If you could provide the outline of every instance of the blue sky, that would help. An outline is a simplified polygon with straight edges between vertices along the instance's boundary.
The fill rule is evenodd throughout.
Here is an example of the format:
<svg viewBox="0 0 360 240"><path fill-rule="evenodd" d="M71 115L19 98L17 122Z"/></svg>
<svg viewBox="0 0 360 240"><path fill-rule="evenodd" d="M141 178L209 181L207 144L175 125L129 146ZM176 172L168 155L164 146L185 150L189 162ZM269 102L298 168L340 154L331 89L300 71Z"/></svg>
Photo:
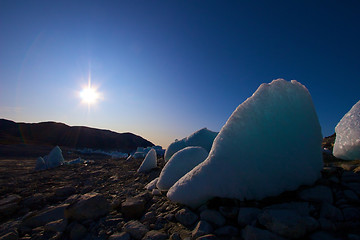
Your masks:
<svg viewBox="0 0 360 240"><path fill-rule="evenodd" d="M279 78L289 80L296 79L307 87L312 95L322 128L324 136L332 134L337 123L346 112L359 100L360 78L360 3L356 1L198 1L0 1L0 117L23 122L57 121L72 125L83 125L122 132L132 132L166 148L175 138L182 138L203 127L219 131L236 107L253 94L260 84ZM92 84L102 93L102 99L90 107L80 102L79 93L88 80L90 72Z"/></svg>

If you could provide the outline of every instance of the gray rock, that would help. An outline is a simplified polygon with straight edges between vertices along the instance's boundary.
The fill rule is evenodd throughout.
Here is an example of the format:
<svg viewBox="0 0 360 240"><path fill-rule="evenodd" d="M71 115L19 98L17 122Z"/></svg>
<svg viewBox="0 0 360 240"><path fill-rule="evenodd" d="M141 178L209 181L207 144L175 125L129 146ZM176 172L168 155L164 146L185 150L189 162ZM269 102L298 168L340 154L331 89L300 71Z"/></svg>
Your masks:
<svg viewBox="0 0 360 240"><path fill-rule="evenodd" d="M115 233L111 235L108 239L109 240L130 240L130 234L126 232L121 232L123 233Z"/></svg>
<svg viewBox="0 0 360 240"><path fill-rule="evenodd" d="M335 237L329 233L327 232L322 231L318 231L310 235L309 239L312 240L342 240L340 239Z"/></svg>
<svg viewBox="0 0 360 240"><path fill-rule="evenodd" d="M200 213L200 218L203 220L205 220L217 226L222 226L226 223L226 219L220 214L221 213L215 210L206 209Z"/></svg>
<svg viewBox="0 0 360 240"><path fill-rule="evenodd" d="M200 220L197 224L193 231L192 232L192 238L195 239L201 236L206 235L212 233L213 229L211 225L212 224L210 224L204 220Z"/></svg>
<svg viewBox="0 0 360 240"><path fill-rule="evenodd" d="M335 230L335 226L329 219L323 218L319 218L318 220L320 225L320 229L326 231L333 231Z"/></svg>
<svg viewBox="0 0 360 240"><path fill-rule="evenodd" d="M320 212L320 217L330 219L328 220L335 221L341 221L343 220L343 216L341 210L330 204L325 202L325 203L322 204Z"/></svg>
<svg viewBox="0 0 360 240"><path fill-rule="evenodd" d="M157 196L158 196L162 195L160 190L158 189L153 189L152 191L152 195Z"/></svg>
<svg viewBox="0 0 360 240"><path fill-rule="evenodd" d="M359 198L355 192L351 190L344 190L344 194L346 199L351 203L357 203L359 202Z"/></svg>
<svg viewBox="0 0 360 240"><path fill-rule="evenodd" d="M190 210L186 208L182 208L184 209L179 210L175 215L176 220L182 224L186 226L193 225L191 224L195 223L198 218L198 215L197 215Z"/></svg>
<svg viewBox="0 0 360 240"><path fill-rule="evenodd" d="M244 227L247 225L251 225L257 218L261 211L259 208L252 208L248 207L250 208L240 208L238 215L238 225L239 223L240 227Z"/></svg>
<svg viewBox="0 0 360 240"><path fill-rule="evenodd" d="M53 221L46 224L44 228L46 232L47 231L56 232L61 232L65 231L67 224L68 223L66 219L58 219L60 220Z"/></svg>
<svg viewBox="0 0 360 240"><path fill-rule="evenodd" d="M238 216L239 208L235 207L230 207L221 206L219 207L219 211L225 218L236 219Z"/></svg>
<svg viewBox="0 0 360 240"><path fill-rule="evenodd" d="M5 205L12 203L19 203L21 200L22 199L21 196L20 196L16 194L12 194L0 200L0 206Z"/></svg>
<svg viewBox="0 0 360 240"><path fill-rule="evenodd" d="M144 222L155 223L155 222L157 219L155 212L151 211L152 212L147 212L142 218L142 222Z"/></svg>
<svg viewBox="0 0 360 240"><path fill-rule="evenodd" d="M342 209L343 214L345 221L358 221L360 218L360 210L357 208L351 207L346 208Z"/></svg>
<svg viewBox="0 0 360 240"><path fill-rule="evenodd" d="M233 226L224 226L222 227L221 227L217 229L216 229L214 233L217 235L222 236L236 236L240 233L239 232L238 228L237 228Z"/></svg>
<svg viewBox="0 0 360 240"><path fill-rule="evenodd" d="M82 224L76 223L72 226L70 233L70 238L74 240L78 240L82 239L86 236L87 232L87 230Z"/></svg>
<svg viewBox="0 0 360 240"><path fill-rule="evenodd" d="M0 215L5 216L10 215L14 213L19 209L19 205L17 204L21 201L22 197L16 194L12 194L0 200Z"/></svg>
<svg viewBox="0 0 360 240"><path fill-rule="evenodd" d="M292 210L278 209L268 209L261 213L258 218L259 223L266 227L269 230L286 238L295 239L304 237L306 234L315 230L319 227L319 223L314 219L312 217L299 215L296 211Z"/></svg>
<svg viewBox="0 0 360 240"><path fill-rule="evenodd" d="M109 203L103 195L97 193L91 192L93 193L88 193L83 195L74 203L68 206L65 210L65 214L66 218L71 219L73 219L78 221L82 221L90 219L95 219L105 215L109 212L110 208L110 204Z"/></svg>
<svg viewBox="0 0 360 240"><path fill-rule="evenodd" d="M299 215L304 216L309 216L311 211L315 210L314 209L308 202L288 202L290 203L275 204L267 207L264 209L284 209L296 211Z"/></svg>
<svg viewBox="0 0 360 240"><path fill-rule="evenodd" d="M54 207L49 207L39 212L32 213L25 217L23 220L22 224L29 227L34 228L41 226L43 226L48 223L54 221L65 219L65 215L64 212L68 204L64 204Z"/></svg>
<svg viewBox="0 0 360 240"><path fill-rule="evenodd" d="M168 235L165 233L160 231L152 230L148 232L147 232L143 238L141 239L144 240L163 240L168 239Z"/></svg>
<svg viewBox="0 0 360 240"><path fill-rule="evenodd" d="M131 220L125 224L123 228L125 232L129 233L133 238L139 240L137 239L142 239L143 237L149 230L146 226L138 221L134 220Z"/></svg>
<svg viewBox="0 0 360 240"><path fill-rule="evenodd" d="M122 203L121 207L121 211L124 215L126 217L130 219L136 219L140 218L143 214L145 209L145 201L141 199L137 198L129 198L124 202Z"/></svg>
<svg viewBox="0 0 360 240"><path fill-rule="evenodd" d="M245 240L284 240L283 238L269 231L261 229L247 225L242 231L242 238Z"/></svg>
<svg viewBox="0 0 360 240"><path fill-rule="evenodd" d="M314 187L302 190L299 194L300 199L307 201L314 202L326 202L332 204L333 202L333 197L331 189L328 187L319 185Z"/></svg>
<svg viewBox="0 0 360 240"><path fill-rule="evenodd" d="M35 193L35 194L28 197L23 200L23 205L30 208L38 208L39 206L43 206L44 201L45 203L45 198L43 194L39 193Z"/></svg>

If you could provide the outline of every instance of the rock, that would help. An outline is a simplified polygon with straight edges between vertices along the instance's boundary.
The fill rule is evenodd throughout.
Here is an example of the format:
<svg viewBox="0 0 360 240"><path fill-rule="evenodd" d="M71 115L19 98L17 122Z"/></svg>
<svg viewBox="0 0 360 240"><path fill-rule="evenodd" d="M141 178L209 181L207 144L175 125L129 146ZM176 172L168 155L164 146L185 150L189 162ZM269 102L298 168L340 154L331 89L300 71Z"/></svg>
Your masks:
<svg viewBox="0 0 360 240"><path fill-rule="evenodd" d="M61 198L65 199L70 196L74 194L76 191L77 190L73 187L71 186L67 186L65 187L57 188L55 191L55 196Z"/></svg>
<svg viewBox="0 0 360 240"><path fill-rule="evenodd" d="M141 217L142 216L145 209L145 201L141 199L135 198L128 198L122 203L121 207L121 211L124 215L126 217L130 219L137 219Z"/></svg>
<svg viewBox="0 0 360 240"><path fill-rule="evenodd" d="M355 173L351 171L344 171L341 177L341 179L342 181L347 183L350 182L360 182L360 177L358 173Z"/></svg>
<svg viewBox="0 0 360 240"><path fill-rule="evenodd" d="M163 240L168 239L168 235L166 233L154 230L150 230L152 231L147 232L143 238L141 239L144 240Z"/></svg>
<svg viewBox="0 0 360 240"><path fill-rule="evenodd" d="M310 235L309 239L312 240L340 240L340 239L335 237L329 233L327 232L322 231L318 231Z"/></svg>
<svg viewBox="0 0 360 240"><path fill-rule="evenodd" d="M218 239L215 235L211 234L206 234L208 235L204 235L196 239L197 240L214 240Z"/></svg>
<svg viewBox="0 0 360 240"><path fill-rule="evenodd" d="M28 197L23 200L23 205L30 208L38 208L42 206L43 206L44 202L45 202L45 198L43 194L41 193L35 193L35 194Z"/></svg>
<svg viewBox="0 0 360 240"><path fill-rule="evenodd" d="M66 218L71 219L77 220L78 221L82 221L90 219L95 219L102 216L106 215L109 211L110 209L110 205L109 203L103 195L97 193L91 192L93 193L88 193L83 195L74 203L68 206L65 210L65 214Z"/></svg>
<svg viewBox="0 0 360 240"><path fill-rule="evenodd" d="M29 227L34 228L41 226L43 226L48 223L51 222L59 220L65 219L65 209L70 205L66 204L62 204L54 207L49 207L39 212L36 212L29 215L24 218L22 224Z"/></svg>
<svg viewBox="0 0 360 240"><path fill-rule="evenodd" d="M344 190L344 194L346 199L351 203L357 203L359 202L359 198L355 192L351 190Z"/></svg>
<svg viewBox="0 0 360 240"><path fill-rule="evenodd" d="M143 237L149 230L146 226L138 221L134 220L131 220L125 224L123 228L125 232L129 233L133 238L139 240L137 239L142 239Z"/></svg>
<svg viewBox="0 0 360 240"><path fill-rule="evenodd" d="M226 218L233 219L237 219L239 210L240 209L236 207L232 207L220 206L219 208L219 212Z"/></svg>
<svg viewBox="0 0 360 240"><path fill-rule="evenodd" d="M319 185L314 187L302 190L299 194L299 197L303 200L313 202L326 202L332 204L333 202L333 197L331 189L328 187Z"/></svg>
<svg viewBox="0 0 360 240"><path fill-rule="evenodd" d="M346 221L358 221L360 218L360 210L357 208L351 207L346 208L342 209L343 214L345 222Z"/></svg>
<svg viewBox="0 0 360 240"><path fill-rule="evenodd" d="M259 208L241 208L239 209L238 218L238 223L241 227L245 227L247 225L251 225L257 218L261 211Z"/></svg>
<svg viewBox="0 0 360 240"><path fill-rule="evenodd" d="M211 225L212 224L210 224L204 220L200 220L197 224L193 231L192 232L192 238L195 239L201 236L212 233L213 229Z"/></svg>
<svg viewBox="0 0 360 240"><path fill-rule="evenodd" d="M16 233L18 232L10 232L5 234L1 236L0 235L0 240L18 240L19 238L18 234Z"/></svg>
<svg viewBox="0 0 360 240"><path fill-rule="evenodd" d="M217 235L224 236L235 236L239 234L239 232L238 228L237 228L233 226L223 226L223 227L216 229L214 233Z"/></svg>
<svg viewBox="0 0 360 240"><path fill-rule="evenodd" d="M360 240L360 235L352 234L348 234L348 239L351 240Z"/></svg>
<svg viewBox="0 0 360 240"><path fill-rule="evenodd" d="M311 211L315 210L314 209L313 206L312 208L308 202L287 202L289 203L276 204L266 207L266 209L284 209L296 211L299 215L304 216L309 216Z"/></svg>
<svg viewBox="0 0 360 240"><path fill-rule="evenodd" d="M0 216L7 216L12 214L18 210L20 208L18 204L21 201L22 197L16 194L12 194L0 200Z"/></svg>
<svg viewBox="0 0 360 240"><path fill-rule="evenodd" d="M226 220L218 211L214 210L206 209L200 213L200 218L214 224L214 225L219 226L223 226L226 222Z"/></svg>
<svg viewBox="0 0 360 240"><path fill-rule="evenodd" d="M320 225L320 229L322 230L329 231L333 231L335 230L335 226L329 219L323 218L319 218L318 220Z"/></svg>
<svg viewBox="0 0 360 240"><path fill-rule="evenodd" d="M125 232L121 232L123 233L115 233L111 235L108 239L109 240L130 240L130 238L131 238L129 233Z"/></svg>
<svg viewBox="0 0 360 240"><path fill-rule="evenodd" d="M283 238L269 231L261 229L247 225L242 231L242 238L245 240L284 240Z"/></svg>
<svg viewBox="0 0 360 240"><path fill-rule="evenodd" d="M343 216L341 210L330 204L325 202L325 203L322 204L320 212L320 217L322 217L328 219L332 221L341 221L343 220Z"/></svg>
<svg viewBox="0 0 360 240"><path fill-rule="evenodd" d="M294 239L301 238L305 236L306 234L315 230L318 228L319 224L316 220L311 217L307 216L303 216L299 215L296 211L291 210L279 209L268 209L261 213L258 218L259 223L266 227L269 230L284 237Z"/></svg>
<svg viewBox="0 0 360 240"><path fill-rule="evenodd" d="M147 212L144 216L143 215L142 222L146 222L153 223L156 221L156 213L154 212Z"/></svg>
<svg viewBox="0 0 360 240"><path fill-rule="evenodd" d="M190 210L186 208L182 208L184 209L179 210L175 215L176 220L182 224L186 226L189 226L193 224L198 219L198 215L197 215Z"/></svg>
<svg viewBox="0 0 360 240"><path fill-rule="evenodd" d="M78 240L82 239L86 236L87 232L87 230L82 224L76 223L72 226L70 233L70 238L74 240Z"/></svg>
<svg viewBox="0 0 360 240"><path fill-rule="evenodd" d="M60 220L53 221L46 224L44 228L45 231L60 232L61 232L65 231L67 224L68 223L66 219L58 219Z"/></svg>
<svg viewBox="0 0 360 240"><path fill-rule="evenodd" d="M153 189L152 191L152 195L157 196L158 196L162 195L160 190L158 189Z"/></svg>

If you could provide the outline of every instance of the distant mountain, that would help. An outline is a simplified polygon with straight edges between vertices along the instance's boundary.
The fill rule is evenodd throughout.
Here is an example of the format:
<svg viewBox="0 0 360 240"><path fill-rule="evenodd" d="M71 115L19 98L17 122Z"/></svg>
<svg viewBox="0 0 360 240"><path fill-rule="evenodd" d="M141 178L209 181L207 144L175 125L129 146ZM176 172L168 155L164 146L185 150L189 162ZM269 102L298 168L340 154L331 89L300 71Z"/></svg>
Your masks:
<svg viewBox="0 0 360 240"><path fill-rule="evenodd" d="M0 119L0 144L19 144L40 145L63 146L71 148L87 148L109 150L115 150L127 152L133 151L138 147L143 147L154 146L154 144L147 140L131 133L118 133L111 131L92 128L81 126L69 126L62 123L52 122L30 123L18 123L4 119Z"/></svg>

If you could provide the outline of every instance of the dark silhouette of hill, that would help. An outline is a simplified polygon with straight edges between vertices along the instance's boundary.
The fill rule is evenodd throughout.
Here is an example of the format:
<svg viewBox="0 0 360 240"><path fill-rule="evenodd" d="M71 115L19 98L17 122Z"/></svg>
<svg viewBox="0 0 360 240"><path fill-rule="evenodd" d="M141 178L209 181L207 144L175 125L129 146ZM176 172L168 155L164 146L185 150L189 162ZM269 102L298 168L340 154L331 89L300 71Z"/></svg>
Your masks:
<svg viewBox="0 0 360 240"><path fill-rule="evenodd" d="M4 119L0 119L0 144L8 145L13 144L40 145L63 146L71 148L87 148L107 150L115 150L127 152L133 151L138 147L154 146L154 144L141 137L131 133L118 133L108 130L104 130L81 126L69 126L62 123L52 122L30 123L18 123Z"/></svg>

